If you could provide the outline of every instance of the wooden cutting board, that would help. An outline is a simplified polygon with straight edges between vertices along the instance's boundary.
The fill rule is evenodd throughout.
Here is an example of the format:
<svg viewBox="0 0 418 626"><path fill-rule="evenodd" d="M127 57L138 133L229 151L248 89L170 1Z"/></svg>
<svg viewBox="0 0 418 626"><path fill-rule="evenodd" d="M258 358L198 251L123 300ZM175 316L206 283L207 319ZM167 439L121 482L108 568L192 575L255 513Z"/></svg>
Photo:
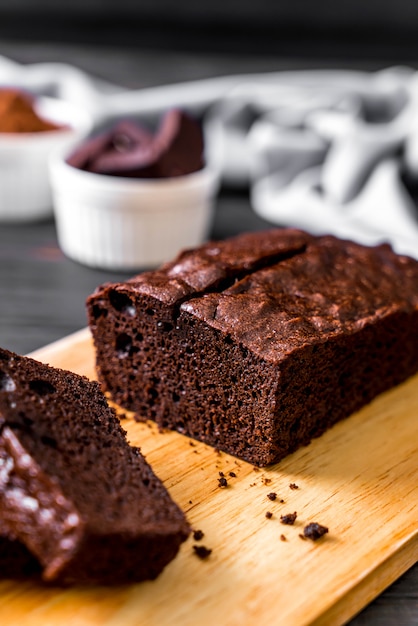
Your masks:
<svg viewBox="0 0 418 626"><path fill-rule="evenodd" d="M139 424L128 418L123 421L130 441L141 449L174 498L185 511L193 527L204 532L204 538L198 542L191 537L182 547L181 552L156 581L108 589L81 587L60 590L34 583L0 582L0 625L73 626L104 625L108 626L229 625L251 626L261 624L295 626L341 624L353 616L418 559L418 377L414 377L397 388L378 397L372 404L334 427L323 436L275 466L261 470L175 433L160 433L151 423ZM84 330L36 352L34 356L42 361L94 377L94 354L88 330ZM304 525L312 521L326 525L330 532L317 542L300 538ZM198 559L192 545L203 545L213 550L207 560ZM297 511L297 519L293 526L282 525L279 516ZM218 486L219 472L223 472L229 484L225 489ZM277 492L277 500L271 501L266 495Z"/></svg>

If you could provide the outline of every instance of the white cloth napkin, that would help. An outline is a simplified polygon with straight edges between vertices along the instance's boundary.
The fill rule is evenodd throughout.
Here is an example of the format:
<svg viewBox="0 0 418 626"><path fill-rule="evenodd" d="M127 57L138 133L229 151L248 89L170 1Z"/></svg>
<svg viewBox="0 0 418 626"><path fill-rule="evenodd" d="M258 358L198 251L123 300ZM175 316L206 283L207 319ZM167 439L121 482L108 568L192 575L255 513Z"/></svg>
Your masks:
<svg viewBox="0 0 418 626"><path fill-rule="evenodd" d="M404 180L418 181L418 76L414 69L397 66L376 72L321 70L280 72L227 76L138 90L127 90L89 75L75 67L60 63L42 63L23 66L0 56L0 84L20 86L40 94L51 95L74 103L87 109L98 125L125 116L157 118L168 108L181 107L203 118L207 158L220 173L225 184L248 187L254 211L271 223L299 227L316 234L331 233L369 244L389 241L396 251L418 257L418 210Z"/></svg>

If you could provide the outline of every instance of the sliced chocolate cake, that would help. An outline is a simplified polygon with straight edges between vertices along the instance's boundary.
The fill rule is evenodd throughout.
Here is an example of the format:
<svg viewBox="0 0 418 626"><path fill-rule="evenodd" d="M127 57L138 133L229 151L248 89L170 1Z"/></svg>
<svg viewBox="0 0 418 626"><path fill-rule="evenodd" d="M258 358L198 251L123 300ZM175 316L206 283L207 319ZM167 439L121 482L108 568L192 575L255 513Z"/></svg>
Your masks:
<svg viewBox="0 0 418 626"><path fill-rule="evenodd" d="M45 580L63 582L125 583L155 578L174 557L189 533L189 527L182 512L136 448L130 446L114 412L108 405L97 383L67 371L57 369L0 349L0 520L4 538L8 535L25 546L40 562Z"/></svg>
<svg viewBox="0 0 418 626"><path fill-rule="evenodd" d="M174 429L260 466L276 462L364 405L383 392L418 371L418 261L395 254L388 245L367 247L330 236L314 237L297 230L275 229L265 232L246 234L182 253L177 259L156 271L144 273L124 283L104 284L87 300L89 319L97 354L97 372L103 386L117 403L136 412L138 418L153 418L161 427Z"/></svg>

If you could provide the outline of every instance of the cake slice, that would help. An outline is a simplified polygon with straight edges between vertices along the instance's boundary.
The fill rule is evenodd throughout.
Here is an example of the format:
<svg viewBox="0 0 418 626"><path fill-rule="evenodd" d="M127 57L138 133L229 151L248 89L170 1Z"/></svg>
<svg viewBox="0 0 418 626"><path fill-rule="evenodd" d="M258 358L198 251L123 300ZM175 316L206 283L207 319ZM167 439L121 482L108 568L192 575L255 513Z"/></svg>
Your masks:
<svg viewBox="0 0 418 626"><path fill-rule="evenodd" d="M63 582L123 583L155 578L174 557L189 533L189 526L182 512L136 448L130 446L114 412L109 406L97 383L67 371L50 367L34 360L0 349L0 527L5 541L8 536L24 545L41 563L44 580Z"/></svg>
<svg viewBox="0 0 418 626"><path fill-rule="evenodd" d="M98 288L87 300L89 319L96 349L97 371L103 386L117 403L137 413L138 419L153 418L161 427L173 429L260 466L274 463L371 401L374 397L418 371L418 261L395 253L388 245L367 247L330 236L316 237L291 229L275 229L264 232L247 234L187 251L157 271L144 273L124 283L108 283Z"/></svg>

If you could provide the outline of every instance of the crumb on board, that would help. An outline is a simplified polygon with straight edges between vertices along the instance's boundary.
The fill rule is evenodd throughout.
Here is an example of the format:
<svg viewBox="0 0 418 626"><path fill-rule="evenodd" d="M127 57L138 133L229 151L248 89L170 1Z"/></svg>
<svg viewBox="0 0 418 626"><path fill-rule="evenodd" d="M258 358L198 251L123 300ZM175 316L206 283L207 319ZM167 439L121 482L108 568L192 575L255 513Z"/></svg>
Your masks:
<svg viewBox="0 0 418 626"><path fill-rule="evenodd" d="M198 545L200 546L194 545L193 544L193 549L195 554L202 560L208 558L212 552L212 549L210 549L204 546Z"/></svg>
<svg viewBox="0 0 418 626"><path fill-rule="evenodd" d="M304 528L303 533L304 537L315 541L319 539L330 531L326 526L314 522L307 524Z"/></svg>
<svg viewBox="0 0 418 626"><path fill-rule="evenodd" d="M283 541L287 541L287 539L285 535L283 534L280 535L280 540Z"/></svg>
<svg viewBox="0 0 418 626"><path fill-rule="evenodd" d="M269 511L268 510L265 514L265 516L267 519L271 519L273 517L273 513Z"/></svg>
<svg viewBox="0 0 418 626"><path fill-rule="evenodd" d="M295 523L297 516L297 512L293 512L295 513L291 513L283 515L280 516L280 522L283 524L289 525L293 525Z"/></svg>
<svg viewBox="0 0 418 626"><path fill-rule="evenodd" d="M278 495L274 492L271 492L267 494L267 498L272 501L276 500L277 496Z"/></svg>
<svg viewBox="0 0 418 626"><path fill-rule="evenodd" d="M292 482L289 486L289 487L291 490L295 490L299 489L299 486L297 484L293 483Z"/></svg>
<svg viewBox="0 0 418 626"><path fill-rule="evenodd" d="M193 531L193 539L196 541L201 541L204 536L204 534L202 530L201 530L198 529Z"/></svg>
<svg viewBox="0 0 418 626"><path fill-rule="evenodd" d="M230 471L229 474L229 476L234 478L236 477L236 473L232 471Z"/></svg>
<svg viewBox="0 0 418 626"><path fill-rule="evenodd" d="M228 487L228 483L225 477L223 476L221 476L218 480L218 485L220 488L224 488Z"/></svg>

